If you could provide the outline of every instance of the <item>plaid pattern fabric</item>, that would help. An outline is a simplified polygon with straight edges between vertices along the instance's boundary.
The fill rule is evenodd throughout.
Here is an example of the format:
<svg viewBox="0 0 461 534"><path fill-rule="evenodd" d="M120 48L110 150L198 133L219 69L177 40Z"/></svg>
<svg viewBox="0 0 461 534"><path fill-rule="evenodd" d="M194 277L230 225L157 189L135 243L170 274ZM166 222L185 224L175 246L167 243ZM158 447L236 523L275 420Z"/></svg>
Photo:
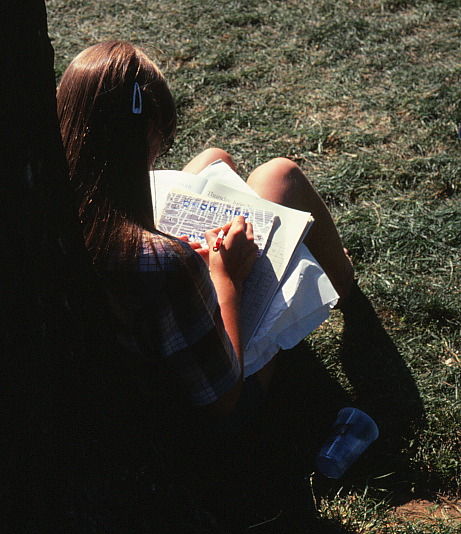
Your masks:
<svg viewBox="0 0 461 534"><path fill-rule="evenodd" d="M133 266L132 272L121 274L112 261L107 273L109 298L121 324L119 338L130 351L155 356L159 354L164 357L167 364L181 384L192 405L203 405L215 401L234 385L240 375L240 367L232 346L223 325L214 288L205 262L188 244L170 237L145 232L137 266Z"/></svg>

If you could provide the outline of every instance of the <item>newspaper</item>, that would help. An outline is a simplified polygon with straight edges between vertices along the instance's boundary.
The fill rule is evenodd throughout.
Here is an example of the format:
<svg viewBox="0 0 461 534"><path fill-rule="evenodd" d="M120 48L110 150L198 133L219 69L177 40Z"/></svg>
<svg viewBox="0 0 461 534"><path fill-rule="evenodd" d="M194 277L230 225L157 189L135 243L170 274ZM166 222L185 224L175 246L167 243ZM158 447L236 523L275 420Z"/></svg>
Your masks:
<svg viewBox="0 0 461 534"><path fill-rule="evenodd" d="M251 274L245 282L242 298L242 343L244 348L248 347L282 282L294 253L303 240L313 220L310 213L296 210L262 199L235 173L224 162L217 162L206 169L204 174L194 175L177 171L154 171L151 175L151 185L156 225L161 230L177 236L197 234L197 238L201 239L204 230L218 227L232 219L232 209L236 207L253 216L251 222L257 226L260 254L255 263ZM219 224L215 217L223 206L228 206L230 218ZM196 222L205 224L202 231L196 231ZM197 209L202 218L197 217Z"/></svg>
<svg viewBox="0 0 461 534"><path fill-rule="evenodd" d="M164 206L155 224L158 229L173 236L187 236L190 242L197 242L204 248L209 248L204 234L206 230L219 228L231 221L236 215L243 215L245 219L253 224L254 240L258 247L258 256L263 255L274 221L275 215L273 211L256 207L253 202L246 199L235 200L229 197L217 199L212 196L206 197L174 187L167 195Z"/></svg>

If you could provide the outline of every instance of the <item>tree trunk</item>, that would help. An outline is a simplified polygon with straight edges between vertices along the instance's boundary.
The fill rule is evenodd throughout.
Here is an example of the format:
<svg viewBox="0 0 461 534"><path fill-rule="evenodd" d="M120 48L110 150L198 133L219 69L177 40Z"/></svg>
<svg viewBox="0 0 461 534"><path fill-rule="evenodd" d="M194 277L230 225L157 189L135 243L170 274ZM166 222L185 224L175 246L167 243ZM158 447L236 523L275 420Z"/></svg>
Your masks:
<svg viewBox="0 0 461 534"><path fill-rule="evenodd" d="M0 390L2 394L0 430L0 503L2 532L61 533L195 532L206 532L209 521L200 519L195 506L174 487L168 466L163 461L150 406L146 405L137 385L135 367L115 340L109 307L86 251L73 205L56 112L53 52L47 33L46 10L43 0L3 0L0 38L1 66L0 102L2 119L0 153L0 294L2 309L0 316ZM178 507L183 509L179 523Z"/></svg>

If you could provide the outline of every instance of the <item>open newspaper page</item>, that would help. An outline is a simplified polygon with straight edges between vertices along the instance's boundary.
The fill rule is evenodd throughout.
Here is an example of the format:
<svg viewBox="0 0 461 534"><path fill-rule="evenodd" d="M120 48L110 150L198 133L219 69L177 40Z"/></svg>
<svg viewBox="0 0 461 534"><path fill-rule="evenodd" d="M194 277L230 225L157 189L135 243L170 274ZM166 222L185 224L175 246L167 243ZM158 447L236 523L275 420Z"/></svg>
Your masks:
<svg viewBox="0 0 461 534"><path fill-rule="evenodd" d="M242 327L245 365L244 374L248 376L259 370L281 349L289 349L298 343L327 319L331 309L337 302L338 296L325 273L302 242L312 222L311 214L281 206L262 199L248 186L244 180L222 161L217 161L207 167L197 175L176 171L156 171L151 173L151 185L154 210L154 220L158 223L163 207L167 202L167 197L176 186L182 194L199 194L200 198L234 205L245 202L255 210L264 214L261 220L271 221L269 236L262 232L263 239L258 243L260 255L244 288L242 317L244 321ZM222 225L213 223L209 227L202 228L201 232ZM181 233L180 229L171 230L174 236Z"/></svg>
<svg viewBox="0 0 461 534"><path fill-rule="evenodd" d="M178 188L174 188L167 195L165 205L156 223L156 227L161 231L177 237L187 236L190 242L199 242L203 249L208 247L205 235L205 230L219 228L231 221L236 215L243 215L245 219L253 224L254 240L258 247L258 256L262 255L266 246L274 221L274 212L255 205L253 197L248 198L244 193L244 197L237 200L230 195L225 198L221 197L218 201L212 194L208 196L194 194Z"/></svg>
<svg viewBox="0 0 461 534"><path fill-rule="evenodd" d="M251 189L234 173L240 183L240 190L213 179L204 180L202 176L188 175L187 173L167 174L169 171L156 172L155 193L163 205L163 209L157 215L156 226L160 230L175 236L187 235L191 241L204 242L204 230L219 227L232 220L235 215L242 214L254 225L255 240L259 249L259 256L248 279L246 280L242 297L242 340L244 348L248 345L280 285L295 250L306 234L313 219L309 213L292 209L263 199L252 193L247 192L246 188ZM235 183L233 176L226 183ZM161 208L160 201L157 209Z"/></svg>

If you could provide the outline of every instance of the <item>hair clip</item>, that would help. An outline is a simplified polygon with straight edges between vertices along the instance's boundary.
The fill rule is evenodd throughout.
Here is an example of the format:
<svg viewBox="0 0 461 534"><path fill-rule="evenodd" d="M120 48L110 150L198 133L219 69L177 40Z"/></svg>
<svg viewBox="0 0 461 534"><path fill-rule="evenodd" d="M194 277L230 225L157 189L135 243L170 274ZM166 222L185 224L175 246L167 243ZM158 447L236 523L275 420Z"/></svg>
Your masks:
<svg viewBox="0 0 461 534"><path fill-rule="evenodd" d="M132 100L132 113L135 114L141 114L142 110L142 94L138 82L135 82L134 84Z"/></svg>

